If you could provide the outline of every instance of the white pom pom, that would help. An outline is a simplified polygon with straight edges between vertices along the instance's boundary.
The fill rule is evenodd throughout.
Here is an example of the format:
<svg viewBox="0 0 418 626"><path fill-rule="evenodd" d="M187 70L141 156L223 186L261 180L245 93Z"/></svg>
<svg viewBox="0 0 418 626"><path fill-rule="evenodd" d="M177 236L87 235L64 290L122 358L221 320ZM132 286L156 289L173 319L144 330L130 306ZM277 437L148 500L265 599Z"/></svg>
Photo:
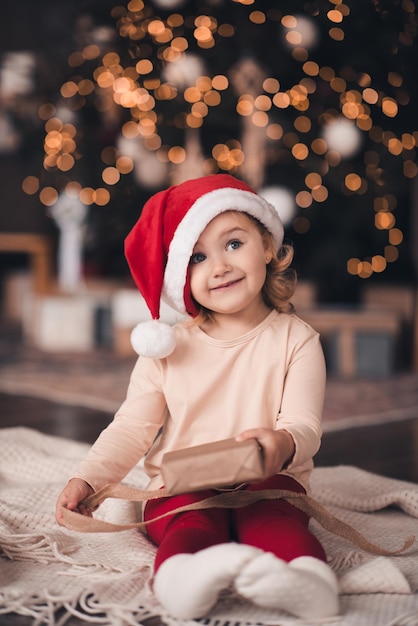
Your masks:
<svg viewBox="0 0 418 626"><path fill-rule="evenodd" d="M176 344L175 334L173 328L167 324L155 320L139 323L133 330L131 334L131 344L135 351L141 356L152 358L165 358L173 352Z"/></svg>

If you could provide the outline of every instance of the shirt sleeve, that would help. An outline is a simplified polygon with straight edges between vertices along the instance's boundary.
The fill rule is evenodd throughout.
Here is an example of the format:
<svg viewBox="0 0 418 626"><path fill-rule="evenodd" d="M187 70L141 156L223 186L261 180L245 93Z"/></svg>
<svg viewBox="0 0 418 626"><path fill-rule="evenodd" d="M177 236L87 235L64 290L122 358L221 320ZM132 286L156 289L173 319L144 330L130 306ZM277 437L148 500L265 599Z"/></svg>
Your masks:
<svg viewBox="0 0 418 626"><path fill-rule="evenodd" d="M296 467L301 466L309 462L319 449L321 440L322 430L321 423L325 392L326 376L325 361L318 334L311 331L310 335L296 345L291 354L284 383L284 387L281 408L276 423L276 428L285 430L290 433L294 440L295 446L295 453L292 460L287 469L291 470Z"/></svg>
<svg viewBox="0 0 418 626"><path fill-rule="evenodd" d="M79 466L73 477L82 478L96 490L110 483L120 482L145 454L153 443L164 421L167 411L165 398L161 388L161 366L159 361L140 357L133 370L125 400L107 428L104 429Z"/></svg>

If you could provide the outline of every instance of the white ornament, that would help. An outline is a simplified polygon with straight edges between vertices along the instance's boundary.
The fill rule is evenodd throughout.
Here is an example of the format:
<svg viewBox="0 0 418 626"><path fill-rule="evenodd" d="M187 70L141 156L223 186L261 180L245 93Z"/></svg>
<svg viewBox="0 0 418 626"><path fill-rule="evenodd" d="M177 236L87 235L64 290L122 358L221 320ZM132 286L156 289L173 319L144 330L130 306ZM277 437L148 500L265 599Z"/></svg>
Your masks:
<svg viewBox="0 0 418 626"><path fill-rule="evenodd" d="M60 230L60 234L58 252L58 281L61 290L65 292L75 292L80 286L82 278L82 262L83 232L82 228L87 215L87 207L76 197L61 193L57 201L49 210L50 214Z"/></svg>
<svg viewBox="0 0 418 626"><path fill-rule="evenodd" d="M183 5L185 1L186 0L154 0L154 4L158 7L164 9L170 9L177 8Z"/></svg>
<svg viewBox="0 0 418 626"><path fill-rule="evenodd" d="M143 140L140 136L129 138L124 137L121 135L118 139L117 144L118 150L121 155L130 157L134 164L133 176L138 184L145 188L153 189L161 187L166 182L168 171L168 165L159 159L155 151L150 150L144 146Z"/></svg>
<svg viewBox="0 0 418 626"><path fill-rule="evenodd" d="M259 191L259 195L269 202L276 210L284 225L289 224L294 218L296 211L296 206L294 194L287 189L279 186L267 186Z"/></svg>
<svg viewBox="0 0 418 626"><path fill-rule="evenodd" d="M301 47L308 49L308 50L314 48L317 44L319 40L319 30L313 20L305 16L297 15L290 16L295 19L295 25L290 27L285 27L285 42L290 48ZM293 33L297 34L293 38L292 36L286 37L287 33Z"/></svg>
<svg viewBox="0 0 418 626"><path fill-rule="evenodd" d="M186 88L195 84L197 79L205 73L205 67L203 61L199 56L192 54L184 54L178 60L167 63L162 73L163 80L168 82L179 88Z"/></svg>
<svg viewBox="0 0 418 626"><path fill-rule="evenodd" d="M352 157L360 148L362 141L361 133L357 126L350 120L344 117L339 117L325 126L322 134L327 144L329 150L337 151L343 158Z"/></svg>

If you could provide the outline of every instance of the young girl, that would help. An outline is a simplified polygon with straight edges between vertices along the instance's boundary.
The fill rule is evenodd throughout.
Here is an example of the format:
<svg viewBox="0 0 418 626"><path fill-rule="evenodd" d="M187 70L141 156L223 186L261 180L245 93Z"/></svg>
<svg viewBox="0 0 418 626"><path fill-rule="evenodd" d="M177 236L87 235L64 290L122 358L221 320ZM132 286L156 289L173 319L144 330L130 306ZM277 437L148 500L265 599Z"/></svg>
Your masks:
<svg viewBox="0 0 418 626"><path fill-rule="evenodd" d="M163 487L160 465L165 452L233 437L240 441L255 437L263 451L265 474L264 481L238 487L247 490L284 489L302 493L308 490L313 458L320 445L326 367L317 332L294 315L290 300L295 288L291 246L283 245L283 226L274 208L241 181L229 175L217 174L185 182L154 195L144 206L142 215L126 239L126 255L132 274L154 319L136 327L131 340L140 356L133 371L126 399L110 425L103 431L57 500L56 520L61 524L63 507L89 515L79 502L91 493L109 483L120 482L144 454L150 489ZM199 509L167 517L147 525L148 536L157 546L153 587L157 599L173 617L185 619L200 618L209 612L222 590L232 587L243 597L260 606L280 610L305 618L325 618L338 613L338 594L336 578L326 562L324 549L308 528L308 516L284 500L262 501L237 509ZM216 488L149 501L143 515L147 521L185 504L199 501L217 493ZM177 311L193 318L170 327L158 322L161 297Z"/></svg>

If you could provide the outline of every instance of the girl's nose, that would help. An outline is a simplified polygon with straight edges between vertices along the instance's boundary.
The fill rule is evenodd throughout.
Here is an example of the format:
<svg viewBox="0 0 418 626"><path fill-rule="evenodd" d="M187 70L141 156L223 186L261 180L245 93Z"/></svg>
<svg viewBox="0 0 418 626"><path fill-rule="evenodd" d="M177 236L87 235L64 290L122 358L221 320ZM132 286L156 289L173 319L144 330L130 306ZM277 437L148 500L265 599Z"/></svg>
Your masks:
<svg viewBox="0 0 418 626"><path fill-rule="evenodd" d="M231 267L228 261L224 256L225 255L220 255L215 258L213 262L212 271L214 276L221 276L230 271Z"/></svg>

